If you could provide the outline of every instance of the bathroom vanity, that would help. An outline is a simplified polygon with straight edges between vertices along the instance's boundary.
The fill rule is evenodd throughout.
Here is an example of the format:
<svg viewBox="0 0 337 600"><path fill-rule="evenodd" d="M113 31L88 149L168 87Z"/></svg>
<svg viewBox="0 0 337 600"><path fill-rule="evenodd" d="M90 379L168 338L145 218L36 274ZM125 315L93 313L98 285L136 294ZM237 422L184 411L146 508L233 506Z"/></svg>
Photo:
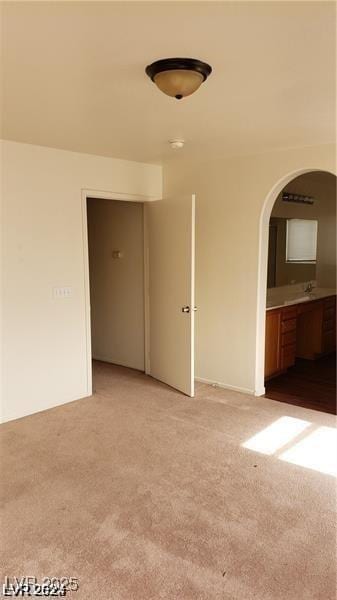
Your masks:
<svg viewBox="0 0 337 600"><path fill-rule="evenodd" d="M287 294L282 295L282 291L267 301L266 322L265 359L265 379L271 378L285 371L295 363L296 357L314 360L336 350L336 291L334 290L316 288L313 293L307 294L302 293L290 298Z"/></svg>

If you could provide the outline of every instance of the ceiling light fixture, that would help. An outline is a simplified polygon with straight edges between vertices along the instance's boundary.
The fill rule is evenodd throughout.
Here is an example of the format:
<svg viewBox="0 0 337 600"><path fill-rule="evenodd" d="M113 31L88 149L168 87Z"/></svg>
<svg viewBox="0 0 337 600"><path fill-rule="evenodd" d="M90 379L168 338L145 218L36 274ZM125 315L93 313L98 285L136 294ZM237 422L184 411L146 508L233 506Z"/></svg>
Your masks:
<svg viewBox="0 0 337 600"><path fill-rule="evenodd" d="M212 70L211 66L199 60L190 58L170 58L156 61L146 67L146 73L162 92L179 100L194 93L207 78L211 74Z"/></svg>
<svg viewBox="0 0 337 600"><path fill-rule="evenodd" d="M182 149L184 146L184 140L180 139L173 139L175 140L170 140L169 143L172 149Z"/></svg>

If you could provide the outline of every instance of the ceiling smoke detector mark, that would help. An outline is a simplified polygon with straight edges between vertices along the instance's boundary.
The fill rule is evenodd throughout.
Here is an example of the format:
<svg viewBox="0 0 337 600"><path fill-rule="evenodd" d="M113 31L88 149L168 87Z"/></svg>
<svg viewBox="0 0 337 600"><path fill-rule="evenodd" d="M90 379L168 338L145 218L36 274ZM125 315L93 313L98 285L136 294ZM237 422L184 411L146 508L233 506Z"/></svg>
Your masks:
<svg viewBox="0 0 337 600"><path fill-rule="evenodd" d="M175 140L170 140L169 143L172 149L181 149L184 147L185 141L181 139L173 139Z"/></svg>

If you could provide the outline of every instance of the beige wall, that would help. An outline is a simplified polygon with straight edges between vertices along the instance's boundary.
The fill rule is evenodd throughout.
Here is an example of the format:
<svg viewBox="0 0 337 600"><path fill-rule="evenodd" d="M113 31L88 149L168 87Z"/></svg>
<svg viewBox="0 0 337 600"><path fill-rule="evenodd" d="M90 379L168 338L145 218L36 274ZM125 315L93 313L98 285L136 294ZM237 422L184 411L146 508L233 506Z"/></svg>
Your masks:
<svg viewBox="0 0 337 600"><path fill-rule="evenodd" d="M88 394L85 295L85 264L86 252L83 234L82 189L118 192L145 197L161 197L162 167L5 141L2 148L2 226L3 248L2 283L3 358L2 365L2 414L4 420L19 417L82 397ZM53 297L54 286L71 286L72 296L62 299Z"/></svg>
<svg viewBox="0 0 337 600"><path fill-rule="evenodd" d="M317 249L317 259L316 268L312 265L300 265L285 263L285 221L279 223L278 253L279 257L277 272L277 285L288 285L294 280L298 282L307 281L316 277L319 287L336 287L336 176L326 173L309 173L296 178L285 187L285 191L312 196L315 200L313 205L302 205L283 202L280 194L277 199L271 214L271 218L289 218L314 219L318 221Z"/></svg>
<svg viewBox="0 0 337 600"><path fill-rule="evenodd" d="M182 154L164 166L164 194L168 196L178 193L196 192L196 302L198 309L196 316L196 374L200 378L241 389L255 391L256 371L258 307L257 293L259 254L259 232L260 220L266 198L286 176L304 170L320 169L334 172L335 164L334 146L326 145L317 147L309 147L276 152L251 157L215 160L211 162L196 163L185 161Z"/></svg>
<svg viewBox="0 0 337 600"><path fill-rule="evenodd" d="M57 150L12 142L4 142L2 150L2 324L4 349L2 365L2 411L4 420L18 417L85 396L88 392L85 299L85 255L81 193L82 189L118 192L153 197L161 197L162 171L160 167ZM289 175L295 176L296 171L319 169L334 172L335 166L334 147L326 145L271 153L259 156L190 164L179 155L164 167L165 195L197 192L196 269L196 331L197 337L196 368L198 377L246 390L254 391L258 310L257 291L259 252L259 223L266 198L274 201L272 191ZM65 299L54 299L52 292L54 286L71 286L72 296Z"/></svg>
<svg viewBox="0 0 337 600"><path fill-rule="evenodd" d="M143 203L113 201L102 199L88 199L88 226L91 312L92 356L97 359L138 369L144 371L144 266ZM118 250L122 253L120 258L113 258L113 252Z"/></svg>

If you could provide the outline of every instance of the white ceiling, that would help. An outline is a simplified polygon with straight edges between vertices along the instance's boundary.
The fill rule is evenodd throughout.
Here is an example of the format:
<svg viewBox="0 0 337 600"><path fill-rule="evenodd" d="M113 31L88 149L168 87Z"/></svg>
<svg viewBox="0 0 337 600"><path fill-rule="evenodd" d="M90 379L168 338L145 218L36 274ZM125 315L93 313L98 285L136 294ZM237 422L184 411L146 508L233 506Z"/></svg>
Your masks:
<svg viewBox="0 0 337 600"><path fill-rule="evenodd" d="M3 52L4 82L3 91L4 127L3 138L83 152L150 162L159 162L173 154L167 143L172 138L184 138L187 142L182 155L190 157L231 156L263 152L278 148L334 142L335 82L335 3L329 2L123 2L8 2L3 4ZM145 75L144 66L157 59L175 56L195 57L210 63L215 71L192 97L179 101L163 95Z"/></svg>

